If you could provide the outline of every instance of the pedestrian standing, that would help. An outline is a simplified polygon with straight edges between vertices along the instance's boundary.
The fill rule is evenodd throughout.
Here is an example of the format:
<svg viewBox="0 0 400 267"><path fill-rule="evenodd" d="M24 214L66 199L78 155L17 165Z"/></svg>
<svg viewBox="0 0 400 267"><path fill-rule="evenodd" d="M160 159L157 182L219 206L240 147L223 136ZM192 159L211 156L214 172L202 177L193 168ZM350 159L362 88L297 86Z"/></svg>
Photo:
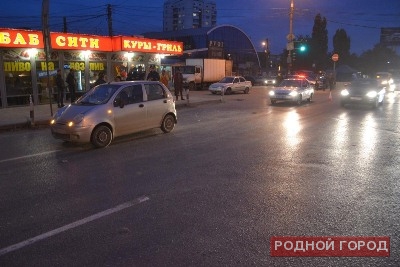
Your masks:
<svg viewBox="0 0 400 267"><path fill-rule="evenodd" d="M71 103L75 101L75 94L77 85L77 81L75 77L75 70L72 68L71 67L69 74L67 76L66 81L68 85L68 87L70 94Z"/></svg>
<svg viewBox="0 0 400 267"><path fill-rule="evenodd" d="M150 81L160 81L160 76L158 72L156 71L154 66L151 66L150 69L150 71L147 76L147 80Z"/></svg>
<svg viewBox="0 0 400 267"><path fill-rule="evenodd" d="M64 94L65 86L64 81L61 75L61 70L59 69L58 68L56 77L57 95L57 103L59 108L63 107L64 106L63 102L64 98Z"/></svg>
<svg viewBox="0 0 400 267"><path fill-rule="evenodd" d="M160 82L162 82L169 90L169 76L165 70L166 69L163 69L160 77Z"/></svg>
<svg viewBox="0 0 400 267"><path fill-rule="evenodd" d="M179 99L179 95L181 96L181 100L184 100L183 95L183 75L180 70L180 68L176 68L175 71L173 78L174 87L176 99L177 100Z"/></svg>
<svg viewBox="0 0 400 267"><path fill-rule="evenodd" d="M143 67L140 65L139 64L137 71L137 80L145 80L145 71L143 71Z"/></svg>
<svg viewBox="0 0 400 267"><path fill-rule="evenodd" d="M106 83L105 77L105 73L104 72L100 72L98 75L98 78L94 84L94 86L95 86Z"/></svg>

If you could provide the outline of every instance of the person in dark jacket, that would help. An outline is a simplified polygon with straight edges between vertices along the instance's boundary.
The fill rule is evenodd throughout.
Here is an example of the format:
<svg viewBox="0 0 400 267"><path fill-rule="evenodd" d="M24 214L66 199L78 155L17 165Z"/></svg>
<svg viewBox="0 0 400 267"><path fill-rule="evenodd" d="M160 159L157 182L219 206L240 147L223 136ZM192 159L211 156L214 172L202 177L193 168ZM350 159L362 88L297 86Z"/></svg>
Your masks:
<svg viewBox="0 0 400 267"><path fill-rule="evenodd" d="M158 72L156 71L154 66L151 66L150 69L150 71L147 76L147 80L150 81L160 81L160 76Z"/></svg>
<svg viewBox="0 0 400 267"><path fill-rule="evenodd" d="M75 77L75 73L74 69L71 68L69 74L67 76L66 81L68 85L68 87L70 94L71 103L75 101L75 94L77 85L77 81Z"/></svg>
<svg viewBox="0 0 400 267"><path fill-rule="evenodd" d="M179 95L181 96L181 100L184 100L183 95L183 75L179 68L176 68L173 78L174 90L176 98L177 101L179 99Z"/></svg>
<svg viewBox="0 0 400 267"><path fill-rule="evenodd" d="M65 86L64 81L61 75L61 70L59 69L58 68L56 77L57 95L57 103L59 108L63 107L65 105L63 104L64 94Z"/></svg>
<svg viewBox="0 0 400 267"><path fill-rule="evenodd" d="M98 75L98 78L94 84L94 86L95 86L106 83L105 77L105 73L104 72L100 72Z"/></svg>

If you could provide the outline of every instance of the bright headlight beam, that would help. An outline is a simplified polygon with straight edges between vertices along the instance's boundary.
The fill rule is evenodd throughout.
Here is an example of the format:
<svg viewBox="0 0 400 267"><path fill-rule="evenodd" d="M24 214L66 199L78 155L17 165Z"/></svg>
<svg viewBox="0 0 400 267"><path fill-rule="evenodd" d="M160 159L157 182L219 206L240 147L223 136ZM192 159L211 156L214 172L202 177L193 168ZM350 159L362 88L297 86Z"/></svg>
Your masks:
<svg viewBox="0 0 400 267"><path fill-rule="evenodd" d="M377 96L377 92L375 91L371 91L367 93L367 97L372 98L376 97Z"/></svg>

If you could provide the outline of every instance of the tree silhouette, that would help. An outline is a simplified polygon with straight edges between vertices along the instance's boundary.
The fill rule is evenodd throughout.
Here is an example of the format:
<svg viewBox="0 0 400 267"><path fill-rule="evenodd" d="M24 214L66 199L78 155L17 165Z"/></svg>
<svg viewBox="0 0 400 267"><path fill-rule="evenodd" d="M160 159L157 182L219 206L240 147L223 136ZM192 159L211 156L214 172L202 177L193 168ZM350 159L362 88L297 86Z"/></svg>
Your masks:
<svg viewBox="0 0 400 267"><path fill-rule="evenodd" d="M347 63L349 59L350 55L350 46L351 42L350 37L349 37L344 29L338 29L333 37L333 52L339 54L339 58L341 63Z"/></svg>
<svg viewBox="0 0 400 267"><path fill-rule="evenodd" d="M327 62L328 42L328 38L327 23L326 18L321 16L321 14L316 14L312 31L311 42L311 47L310 52L311 60L317 69L321 69L325 67Z"/></svg>

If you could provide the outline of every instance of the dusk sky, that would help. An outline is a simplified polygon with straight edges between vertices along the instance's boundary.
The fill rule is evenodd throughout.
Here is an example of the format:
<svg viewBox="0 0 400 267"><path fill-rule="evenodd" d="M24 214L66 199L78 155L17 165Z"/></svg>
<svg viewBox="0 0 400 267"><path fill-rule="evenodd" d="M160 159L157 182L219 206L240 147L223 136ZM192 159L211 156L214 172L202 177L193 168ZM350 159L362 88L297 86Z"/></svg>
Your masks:
<svg viewBox="0 0 400 267"><path fill-rule="evenodd" d="M295 8L293 27L293 31L295 35L311 36L315 16L319 13L326 18L328 23L329 51L332 51L332 37L338 29L344 28L351 40L351 52L358 54L373 48L375 44L379 43L381 27L400 27L400 0L394 0L294 0ZM50 31L61 32L63 28L63 17L66 17L69 32L104 35L108 35L106 4L112 4L113 35L139 35L144 32L155 31L162 31L162 13L164 0L143 1L139 0L99 0L93 1L71 0L50 0ZM258 51L262 51L261 42L267 38L270 42L270 49L273 54L280 54L286 46L286 37L289 32L289 16L290 0L216 0L217 8L217 25L229 24L237 27L248 35ZM42 0L0 0L0 27L11 28L24 28L41 29L41 20Z"/></svg>

